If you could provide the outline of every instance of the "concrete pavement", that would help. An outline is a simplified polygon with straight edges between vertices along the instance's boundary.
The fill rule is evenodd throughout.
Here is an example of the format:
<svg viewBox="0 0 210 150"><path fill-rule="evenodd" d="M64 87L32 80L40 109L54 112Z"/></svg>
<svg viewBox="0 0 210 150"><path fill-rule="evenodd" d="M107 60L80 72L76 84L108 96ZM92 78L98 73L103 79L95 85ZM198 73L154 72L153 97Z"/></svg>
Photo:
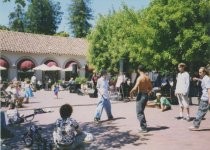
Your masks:
<svg viewBox="0 0 210 150"><path fill-rule="evenodd" d="M210 113L207 113L205 120L202 121L200 131L189 131L188 129L192 124L192 122L188 122L184 120L176 120L175 118L178 114L178 106L174 105L171 110L162 113L159 109L153 108L146 108L145 112L149 129L149 133L138 133L139 125L135 111L135 101L125 103L117 101L112 101L112 109L115 119L112 121L103 121L99 124L94 124L93 121L94 114L97 102L97 99L93 98L89 98L89 96L82 96L64 91L59 91L59 99L56 99L52 91L39 91L34 93L35 97L31 99L29 104L25 104L23 108L19 109L19 112L26 115L32 113L34 108L39 108L48 107L53 112L36 115L32 123L27 123L15 128L13 131L15 133L15 137L5 141L7 146L1 148L6 149L24 149L24 144L20 138L20 136L26 128L25 127L33 123L38 125L43 128L42 134L49 139L52 138L52 134L54 122L59 116L59 107L63 104L68 103L72 105L74 110L72 117L81 123L82 128L87 131L93 133L95 137L95 141L89 145L86 145L85 149L90 150L107 149L111 150L115 149L130 150L155 150L159 149L166 150L177 150L181 149L186 150L208 150L210 135ZM193 117L197 111L197 106L194 104L191 108L191 116ZM106 120L107 118L104 111L101 120ZM32 149L37 149L33 147Z"/></svg>

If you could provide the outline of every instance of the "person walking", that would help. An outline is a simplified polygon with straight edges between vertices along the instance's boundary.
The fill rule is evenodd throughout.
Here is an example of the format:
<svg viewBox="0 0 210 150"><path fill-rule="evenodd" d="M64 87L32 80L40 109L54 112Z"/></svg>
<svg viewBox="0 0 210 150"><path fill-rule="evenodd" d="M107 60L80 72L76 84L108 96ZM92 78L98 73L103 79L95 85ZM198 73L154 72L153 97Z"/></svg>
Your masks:
<svg viewBox="0 0 210 150"><path fill-rule="evenodd" d="M189 100L188 96L189 90L190 78L189 73L185 71L186 67L186 64L182 63L181 62L178 66L179 73L178 73L177 77L177 81L176 85L175 94L177 96L180 108L180 113L178 117L176 117L177 120L184 119L188 121L190 121L190 117L189 104ZM187 115L185 119L183 116L184 107L187 111Z"/></svg>
<svg viewBox="0 0 210 150"><path fill-rule="evenodd" d="M109 85L107 77L107 73L106 70L102 70L101 72L101 76L98 80L97 82L97 86L99 102L98 102L95 114L94 121L98 123L100 120L102 113L104 107L106 112L107 113L108 119L108 120L112 120L113 118L113 116L111 110L111 105L109 97L109 95L108 91Z"/></svg>
<svg viewBox="0 0 210 150"><path fill-rule="evenodd" d="M147 75L145 73L145 67L141 65L138 68L138 72L140 75L137 79L136 83L132 90L130 92L131 98L133 94L136 90L138 92L136 100L136 109L137 117L140 123L140 127L139 132L145 133L148 132L147 126L146 119L144 112L145 108L146 105L148 100L148 96L149 96L152 90L152 85L151 81Z"/></svg>
<svg viewBox="0 0 210 150"><path fill-rule="evenodd" d="M188 129L194 131L194 130L198 130L201 122L210 107L209 108L210 100L210 79L208 70L204 67L201 67L199 70L199 74L201 78L202 79L194 78L194 80L201 80L202 94L201 99L199 105L198 111L195 118L193 122L193 126L192 126Z"/></svg>

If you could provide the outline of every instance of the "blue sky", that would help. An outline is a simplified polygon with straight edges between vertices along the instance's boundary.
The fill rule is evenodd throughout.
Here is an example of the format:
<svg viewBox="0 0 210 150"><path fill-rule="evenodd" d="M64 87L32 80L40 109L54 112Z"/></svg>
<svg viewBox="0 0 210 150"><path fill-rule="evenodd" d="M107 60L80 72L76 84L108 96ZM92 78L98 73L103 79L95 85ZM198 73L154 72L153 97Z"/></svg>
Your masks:
<svg viewBox="0 0 210 150"><path fill-rule="evenodd" d="M148 6L150 1L151 0L92 0L91 7L93 11L94 16L94 20L92 22L93 26L97 20L99 14L105 15L109 13L109 11L113 9L117 10L120 8L121 8L122 3L129 5L127 6L136 10L144 8ZM9 21L8 18L9 13L13 11L15 6L14 1L15 0L11 0L11 2L3 3L3 0L0 0L0 24L8 26ZM68 17L67 9L71 2L70 0L60 0L61 6L61 11L64 12L62 19L62 21L57 31L63 31L63 30L68 32L70 31L68 26L67 23L67 15ZM57 1L59 0L55 0L53 1Z"/></svg>

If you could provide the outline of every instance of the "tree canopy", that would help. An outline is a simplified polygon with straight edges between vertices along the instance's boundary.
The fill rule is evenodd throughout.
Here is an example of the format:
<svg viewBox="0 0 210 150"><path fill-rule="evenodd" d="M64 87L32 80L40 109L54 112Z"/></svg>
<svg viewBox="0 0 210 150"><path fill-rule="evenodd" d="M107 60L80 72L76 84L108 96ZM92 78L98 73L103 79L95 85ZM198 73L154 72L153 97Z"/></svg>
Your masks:
<svg viewBox="0 0 210 150"><path fill-rule="evenodd" d="M68 33L64 31L61 31L59 32L53 35L55 35L55 36L68 37L70 36L69 33Z"/></svg>
<svg viewBox="0 0 210 150"><path fill-rule="evenodd" d="M162 71L174 71L176 66L180 62L186 62L192 70L201 65L205 65L208 63L210 56L210 0L153 0L147 8L137 11L132 10L125 6L119 11L114 11L108 15L100 16L95 28L93 29L88 37L90 44L88 59L98 70L102 68L108 68L108 70L115 72L119 70L119 62L121 59L125 59L131 68L136 66L139 64L144 64L149 69L156 69Z"/></svg>
<svg viewBox="0 0 210 150"><path fill-rule="evenodd" d="M61 7L59 2L55 3L53 1L49 0L32 0L28 7L28 9L26 13L26 32L38 33L52 35L56 33L56 30L61 21L63 13L60 11Z"/></svg>
<svg viewBox="0 0 210 150"><path fill-rule="evenodd" d="M21 4L17 4L15 8L15 11L10 13L9 16L9 25L11 30L15 31L24 32L25 26L24 28L24 23L25 15L23 7Z"/></svg>
<svg viewBox="0 0 210 150"><path fill-rule="evenodd" d="M25 32L29 32L34 33L51 35L55 34L59 24L60 24L62 17L63 12L60 11L61 7L59 2L56 3L52 0L28 0L29 3L27 8L25 11L24 8L26 5L26 0L15 0L16 7L15 8L14 12L11 12L9 16L9 21L10 29L16 31ZM9 2L12 0L4 0L4 2Z"/></svg>
<svg viewBox="0 0 210 150"><path fill-rule="evenodd" d="M69 15L69 19L68 17L70 28L74 36L77 37L81 38L82 37L86 37L86 36L88 33L91 26L90 22L89 21L93 18L92 13L92 11L90 7L89 6L90 1L88 0L72 0L72 2L68 9Z"/></svg>

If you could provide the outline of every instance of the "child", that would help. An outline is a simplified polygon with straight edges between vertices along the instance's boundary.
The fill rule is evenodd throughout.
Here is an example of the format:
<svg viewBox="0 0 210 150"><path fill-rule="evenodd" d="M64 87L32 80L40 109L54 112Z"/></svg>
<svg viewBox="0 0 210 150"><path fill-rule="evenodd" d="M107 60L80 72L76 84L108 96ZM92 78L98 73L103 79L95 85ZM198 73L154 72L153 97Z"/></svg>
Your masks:
<svg viewBox="0 0 210 150"><path fill-rule="evenodd" d="M29 103L29 98L34 96L33 93L32 89L31 88L30 81L28 80L26 80L25 89L25 99L26 97L25 103Z"/></svg>
<svg viewBox="0 0 210 150"><path fill-rule="evenodd" d="M20 113L19 115L17 108L16 110L15 105L14 103L10 103L9 108L6 113L8 120L8 124L18 124L24 122L24 119L20 117Z"/></svg>
<svg viewBox="0 0 210 150"><path fill-rule="evenodd" d="M161 93L156 93L156 95L157 99L155 100L154 101L157 107L158 105L159 109L160 107L162 111L170 110L171 109L171 105L167 98L161 96Z"/></svg>
<svg viewBox="0 0 210 150"><path fill-rule="evenodd" d="M85 142L91 142L93 139L93 135L89 133L83 132L79 126L79 125L76 120L74 120L71 116L73 110L71 105L67 104L65 104L60 107L60 114L61 118L57 119L56 123L56 127L54 132L53 133L53 137L55 145L56 143L57 148L68 149L76 149L77 147Z"/></svg>
<svg viewBox="0 0 210 150"><path fill-rule="evenodd" d="M54 89L54 93L57 99L58 99L59 86L60 85L55 84Z"/></svg>

